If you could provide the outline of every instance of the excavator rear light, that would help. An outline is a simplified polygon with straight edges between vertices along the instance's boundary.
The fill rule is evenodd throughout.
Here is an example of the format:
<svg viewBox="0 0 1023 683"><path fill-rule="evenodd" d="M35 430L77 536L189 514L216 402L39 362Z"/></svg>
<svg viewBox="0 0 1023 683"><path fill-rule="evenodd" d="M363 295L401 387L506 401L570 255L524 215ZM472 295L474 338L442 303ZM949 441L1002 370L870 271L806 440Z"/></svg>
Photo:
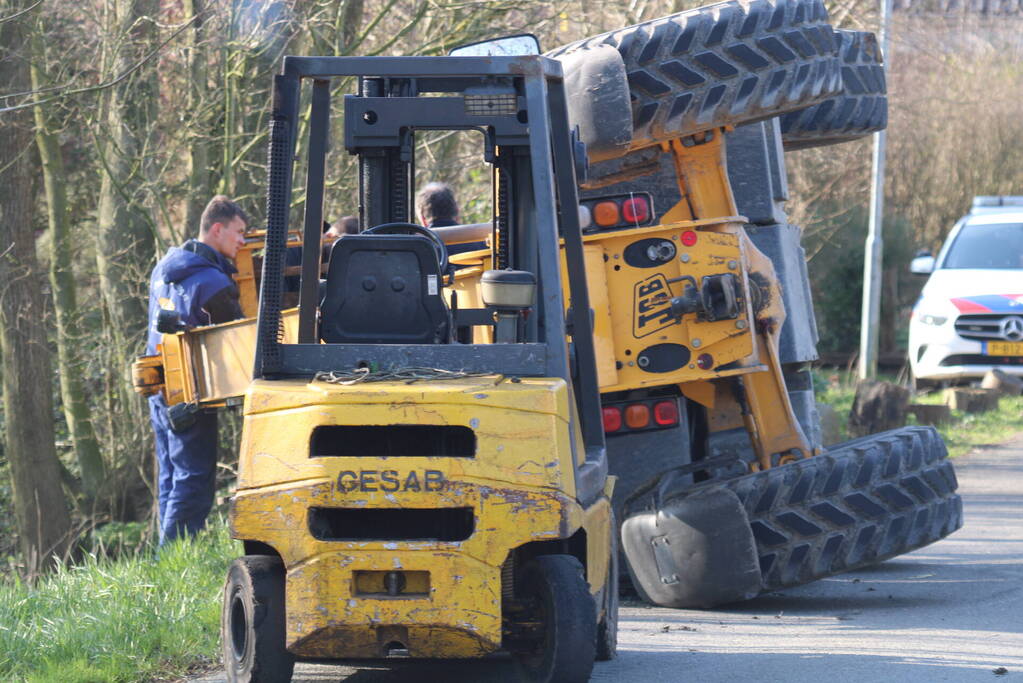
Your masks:
<svg viewBox="0 0 1023 683"><path fill-rule="evenodd" d="M635 197L625 200L622 204L622 215L624 220L636 224L641 224L647 221L650 213L649 208L649 204L645 197Z"/></svg>
<svg viewBox="0 0 1023 683"><path fill-rule="evenodd" d="M618 407L612 406L606 406L602 408L603 424L605 433L611 433L616 432L622 428L622 416L621 411Z"/></svg>
<svg viewBox="0 0 1023 683"><path fill-rule="evenodd" d="M635 429L646 427L650 422L650 408L644 403L640 403L627 406L625 410L625 421L628 427Z"/></svg>
<svg viewBox="0 0 1023 683"><path fill-rule="evenodd" d="M686 230L681 235L681 241L684 246L690 247L696 244L698 237L697 232L690 230Z"/></svg>
<svg viewBox="0 0 1023 683"><path fill-rule="evenodd" d="M602 201L593 206L593 219L597 226L602 227L611 227L617 225L621 220L621 216L618 204L613 201Z"/></svg>
<svg viewBox="0 0 1023 683"><path fill-rule="evenodd" d="M604 432L609 435L627 434L635 432L671 428L680 424L681 418L677 397L660 396L636 400L616 401L602 406Z"/></svg>
<svg viewBox="0 0 1023 683"><path fill-rule="evenodd" d="M626 194L596 197L584 200L579 204L580 224L581 228L587 231L595 229L603 230L636 228L654 224L654 214L652 196L647 192L631 192Z"/></svg>
<svg viewBox="0 0 1023 683"><path fill-rule="evenodd" d="M679 416L677 403L675 400L659 401L654 406L654 420L658 425L665 426L671 426L679 423Z"/></svg>

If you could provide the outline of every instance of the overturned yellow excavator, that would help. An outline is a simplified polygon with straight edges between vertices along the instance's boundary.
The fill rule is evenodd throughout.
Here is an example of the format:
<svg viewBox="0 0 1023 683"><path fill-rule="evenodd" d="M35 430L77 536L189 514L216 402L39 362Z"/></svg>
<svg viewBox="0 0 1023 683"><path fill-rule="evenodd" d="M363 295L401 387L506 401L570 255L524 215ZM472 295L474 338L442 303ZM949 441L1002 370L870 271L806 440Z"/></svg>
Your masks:
<svg viewBox="0 0 1023 683"><path fill-rule="evenodd" d="M614 656L619 556L638 595L660 606L713 606L880 561L942 538L962 524L954 472L933 429L906 428L835 446L822 445L809 374L816 334L798 231L784 219L784 149L842 142L884 127L884 84L872 35L832 30L819 0L723 2L581 41L541 56L524 36L467 47L459 56L431 58L287 58L275 84L267 231L253 235L237 264L246 320L182 332L168 315L160 355L136 363L137 386L193 411L241 403L245 418L231 529L247 551L232 567L225 595L223 633L228 675L238 680L287 680L294 658L473 657L504 649L514 655L527 680L587 680L594 659ZM431 231L409 222L417 130L480 130L485 161L493 167L493 214L490 222ZM331 84L350 77L354 86L343 102L343 138L332 147L359 156L362 233L322 247L323 170L329 149ZM289 215L300 89L310 89L304 215L300 231ZM483 239L490 248L448 257L446 245ZM286 308L285 275L298 278L297 308ZM287 273L284 254L301 248L302 265Z"/></svg>

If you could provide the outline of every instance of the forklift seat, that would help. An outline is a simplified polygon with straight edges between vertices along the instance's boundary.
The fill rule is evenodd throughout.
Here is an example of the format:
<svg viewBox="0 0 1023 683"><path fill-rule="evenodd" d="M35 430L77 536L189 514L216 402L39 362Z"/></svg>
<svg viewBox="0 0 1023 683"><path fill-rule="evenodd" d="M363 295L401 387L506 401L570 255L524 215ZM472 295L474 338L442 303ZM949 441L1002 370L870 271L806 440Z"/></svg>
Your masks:
<svg viewBox="0 0 1023 683"><path fill-rule="evenodd" d="M420 344L447 343L450 339L450 313L442 296L442 276L435 247L428 239L419 236L375 234L371 235L348 235L336 242L331 250L323 297L320 307L320 337L325 343Z"/></svg>

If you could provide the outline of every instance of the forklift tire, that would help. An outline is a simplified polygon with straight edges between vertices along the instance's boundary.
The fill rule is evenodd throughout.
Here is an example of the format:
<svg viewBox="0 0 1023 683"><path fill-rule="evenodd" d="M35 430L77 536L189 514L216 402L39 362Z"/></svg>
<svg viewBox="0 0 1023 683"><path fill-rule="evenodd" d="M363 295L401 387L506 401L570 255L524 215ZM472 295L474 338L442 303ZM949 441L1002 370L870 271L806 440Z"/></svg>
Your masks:
<svg viewBox="0 0 1023 683"><path fill-rule="evenodd" d="M531 608L528 620L540 622L542 628L531 649L512 651L524 679L530 683L583 683L589 680L596 654L597 628L596 609L585 578L585 571L578 559L569 555L542 555L529 562L523 569L518 581L516 593L526 598Z"/></svg>
<svg viewBox="0 0 1023 683"><path fill-rule="evenodd" d="M674 14L572 43L547 53L551 58L607 44L617 49L625 62L632 101L633 127L631 150L716 128L761 120L823 101L842 92L842 81L832 28L827 24L827 13L822 0L732 0Z"/></svg>
<svg viewBox="0 0 1023 683"><path fill-rule="evenodd" d="M286 683L291 681L295 660L285 647L285 572L281 560L276 557L251 555L235 559L230 566L225 586L221 620L221 636L223 661L228 681L232 683Z"/></svg>
<svg viewBox="0 0 1023 683"><path fill-rule="evenodd" d="M619 557L618 526L613 513L610 522L610 555L607 575L605 585L602 591L602 613L597 622L596 645L596 661L608 661L617 658L618 613L619 607Z"/></svg>
<svg viewBox="0 0 1023 683"><path fill-rule="evenodd" d="M942 539L962 526L962 501L956 493L957 480L942 439L933 427L906 427L861 438L833 447L823 454L715 484L734 492L745 507L757 546L764 592L798 585L878 563ZM697 486L682 495L687 496L705 487Z"/></svg>
<svg viewBox="0 0 1023 683"><path fill-rule="evenodd" d="M848 30L835 30L835 37L839 47L843 85L843 92L815 105L785 114L780 117L783 146L788 151L852 141L886 128L888 116L885 77L880 51L874 33Z"/></svg>

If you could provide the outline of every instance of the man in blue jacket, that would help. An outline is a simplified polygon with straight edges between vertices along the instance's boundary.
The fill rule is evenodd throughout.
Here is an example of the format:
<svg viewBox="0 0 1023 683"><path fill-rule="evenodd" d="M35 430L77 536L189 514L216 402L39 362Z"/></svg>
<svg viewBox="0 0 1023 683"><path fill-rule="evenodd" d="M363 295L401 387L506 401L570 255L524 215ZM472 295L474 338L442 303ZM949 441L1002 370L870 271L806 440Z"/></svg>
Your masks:
<svg viewBox="0 0 1023 683"><path fill-rule="evenodd" d="M153 269L150 285L149 320L147 355L154 355L163 335L157 330L157 317L161 310L175 310L189 327L218 324L242 317L238 289L231 276L236 270L232 262L243 244L248 218L239 205L222 194L211 200L202 214L198 239L188 239L181 247L172 247ZM183 535L193 535L203 527L214 498L217 451L217 417L215 412L199 412L191 425L175 431L169 422L166 401L161 393L149 398L159 470L158 487L161 545Z"/></svg>

